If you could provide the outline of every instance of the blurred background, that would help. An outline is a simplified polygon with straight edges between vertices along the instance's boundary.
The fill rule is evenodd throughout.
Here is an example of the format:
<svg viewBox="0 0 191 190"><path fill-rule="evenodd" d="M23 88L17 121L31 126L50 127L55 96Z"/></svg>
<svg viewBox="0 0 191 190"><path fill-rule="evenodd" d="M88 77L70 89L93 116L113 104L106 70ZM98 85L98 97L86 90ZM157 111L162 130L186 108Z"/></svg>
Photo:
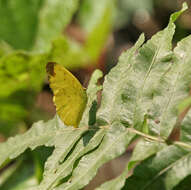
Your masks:
<svg viewBox="0 0 191 190"><path fill-rule="evenodd" d="M35 122L39 120L47 120L53 117L55 113L55 108L52 101L52 94L48 84L47 76L45 70L46 62L51 61L58 62L71 71L79 79L85 88L93 71L97 68L101 69L105 75L116 63L121 52L131 47L136 41L141 33L145 33L146 39L148 39L157 32L167 26L170 14L180 9L183 2L182 0L66 0L62 1L58 0L0 0L0 142L4 141L10 136L25 132ZM30 152L25 152L22 157L13 162L10 162L6 168L0 169L0 190L17 190L26 188L30 184L36 183L40 181L42 177L43 165L47 157L52 152L51 148L46 148L40 147L36 151ZM125 155L107 164L98 172L100 177L96 177L91 183L87 189L92 189L104 181L112 178L118 174L123 168L131 151L131 147ZM174 44L181 39L191 33L191 13L190 9L191 1L187 0L189 8L176 22L176 32L174 38ZM19 178L18 173L23 177Z"/></svg>

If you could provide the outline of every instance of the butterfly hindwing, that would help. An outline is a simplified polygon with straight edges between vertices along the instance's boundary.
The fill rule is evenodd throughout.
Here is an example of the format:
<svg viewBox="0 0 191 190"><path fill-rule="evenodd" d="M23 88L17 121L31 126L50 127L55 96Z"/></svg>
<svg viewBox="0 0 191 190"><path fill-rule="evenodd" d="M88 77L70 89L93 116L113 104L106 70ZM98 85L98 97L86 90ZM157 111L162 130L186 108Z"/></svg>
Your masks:
<svg viewBox="0 0 191 190"><path fill-rule="evenodd" d="M53 91L54 97L53 99L56 106L56 109L57 113L63 122L67 125L77 127L82 116L87 100L86 93L83 88L79 81L66 69L62 66L56 63L51 62L47 64L47 71L49 79L50 86Z"/></svg>

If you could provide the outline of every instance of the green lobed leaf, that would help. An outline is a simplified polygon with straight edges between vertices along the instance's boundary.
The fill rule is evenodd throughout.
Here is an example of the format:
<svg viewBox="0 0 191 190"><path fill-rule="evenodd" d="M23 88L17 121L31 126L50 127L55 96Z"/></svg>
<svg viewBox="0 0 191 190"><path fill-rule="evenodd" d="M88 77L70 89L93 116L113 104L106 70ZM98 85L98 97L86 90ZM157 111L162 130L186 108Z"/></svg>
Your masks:
<svg viewBox="0 0 191 190"><path fill-rule="evenodd" d="M103 86L102 98L101 107L99 108L97 116L99 120L102 120L109 124L110 124L114 121L122 120L123 114L126 118L128 114L124 112L129 112L126 107L126 104L124 104L123 99L125 98L123 95L123 91L127 89L123 86L127 83L127 79L129 76L127 72L131 66L131 62L133 58L135 55L136 50L141 46L144 41L144 35L141 35L133 48L122 54L122 56L120 57L118 65L113 68L110 72L105 78ZM126 97L129 98L130 100L130 97ZM131 96L131 94L128 95ZM129 90L130 92L130 87Z"/></svg>
<svg viewBox="0 0 191 190"><path fill-rule="evenodd" d="M48 175L52 173L55 174L56 171L61 161L62 162L64 160L75 144L80 138L81 136L86 130L80 130L76 129L76 130L68 128L66 128L64 132L65 134L63 135L62 133L57 136L55 140L55 148L51 156L50 156L45 164L45 170L43 175L44 175L45 178L47 174Z"/></svg>
<svg viewBox="0 0 191 190"><path fill-rule="evenodd" d="M12 159L18 156L22 153L28 148L34 149L39 146L43 145L48 146L55 146L55 149L53 153L49 158L45 165L45 170L43 175L44 177L42 182L39 188L43 187L43 189L49 189L49 187L58 181L60 176L63 177L63 171L56 172L59 168L62 169L61 164L72 149L75 144L79 140L82 135L88 129L76 129L72 127L67 127L60 121L58 117L55 117L54 119L47 122L48 123L39 122L34 124L31 129L28 130L25 134L21 135L17 135L16 137L12 137L6 142L0 144L0 154L3 155L0 159L0 164L3 164L8 158ZM80 153L77 149L77 153L76 160L85 153L93 148L99 143L104 134L105 133L97 133L101 135L95 136L93 143L91 143L86 147L82 149ZM68 169L68 175L72 170L75 158L71 164L72 165L63 165L64 168ZM35 185L32 189L37 188Z"/></svg>
<svg viewBox="0 0 191 190"><path fill-rule="evenodd" d="M73 148L72 152L68 155L67 154L67 158L63 156L64 155L64 151L63 146L67 143L63 140L62 145L58 146L55 150L51 157L50 156L45 166L45 170L43 179L41 183L41 184L36 188L45 190L52 189L55 187L60 180L68 176L72 171L74 167L75 162L79 159L85 154L94 149L98 146L103 138L105 131L103 130L99 130L96 134L93 130L93 133L92 131L85 134ZM58 154L58 149L62 154L62 156L60 156L58 160L56 154L57 152L57 155L61 155L61 154ZM51 164L50 166L50 162L51 160ZM77 130L80 131L82 130Z"/></svg>
<svg viewBox="0 0 191 190"><path fill-rule="evenodd" d="M165 147L165 145L161 143L155 142L150 142L143 139L142 138L137 144L134 150L133 149L133 154L125 169L124 170L121 175L120 175L114 179L106 182L96 189L97 190L120 190L124 186L126 179L129 174L130 170L139 162L151 156L160 150Z"/></svg>
<svg viewBox="0 0 191 190"><path fill-rule="evenodd" d="M38 146L43 145L47 143L51 140L52 140L52 134L54 130L56 130L57 127L52 125L54 121L54 119L46 123L40 121L34 124L32 128L30 129L25 133L21 135L18 135L14 137L9 138L8 141L5 142L0 144L0 156L1 154L0 161L0 165L2 165L6 160L10 158L11 159L15 158L22 153L29 147L32 149L33 149Z"/></svg>
<svg viewBox="0 0 191 190"><path fill-rule="evenodd" d="M172 130L173 125L175 125L177 117L181 112L182 110L179 105L182 101L182 100L187 99L187 98L189 94L189 89L191 81L190 77L191 73L190 69L190 55L189 51L190 47L190 37L188 37L179 42L177 46L174 50L174 62L172 66L171 65L171 70L165 75L167 76L169 81L173 81L172 84L171 98L169 99L168 106L168 110L165 111L163 115L161 132L163 134L165 134L169 130L167 127L170 126ZM134 151L133 156L131 159L132 162L129 163L129 166L132 167L138 162L134 161L136 159L140 161L143 160L152 154L158 151L155 147L160 144L158 143L148 142L146 143L150 145L141 147L139 143L138 144ZM189 142L190 136L190 129L189 131L190 125L190 116L188 115L183 122L182 127L183 128L181 132L182 134L181 140L188 142ZM169 123L173 123L171 125L171 127ZM141 154L139 153L142 152Z"/></svg>
<svg viewBox="0 0 191 190"><path fill-rule="evenodd" d="M114 124L110 126L107 130L107 132L104 137L102 142L98 148L94 151L82 157L82 158L77 166L74 170L71 177L69 178L68 182L65 183L55 188L55 190L62 190L60 189L71 190L80 189L86 185L87 185L90 180L95 176L97 171L99 167L108 161L120 155L124 152L134 136L135 135L130 133L119 123L114 123Z"/></svg>
<svg viewBox="0 0 191 190"><path fill-rule="evenodd" d="M177 46L174 50L174 56L175 56L173 65L168 75L170 81L173 81L172 84L171 98L169 99L168 106L168 112L167 109L164 113L164 121L160 124L164 126L161 129L161 134L169 134L170 129L175 125L177 117L181 112L181 110L179 110L179 106L181 102L185 100L189 96L189 92L191 80L191 73L190 68L191 64L190 59L191 61L190 50L191 36L188 36L177 44ZM172 123L171 125L170 127L170 123Z"/></svg>
<svg viewBox="0 0 191 190"><path fill-rule="evenodd" d="M25 151L27 148L31 148L32 150L39 146L43 145L48 146L53 146L58 143L62 136L62 139L67 138L68 133L72 133L72 136L70 142L75 143L73 141L77 141L78 139L82 134L83 130L77 131L75 132L73 128L64 126L64 124L57 118L59 117L55 117L55 118L45 123L41 121L38 122L34 124L33 125L26 133L9 138L8 141L4 142L5 143L0 143L0 156L1 154L0 161L0 165L2 165L6 160L10 158L11 159L15 158ZM66 147L68 146L67 142L62 148ZM75 134L77 133L78 138L72 138L77 135ZM70 145L70 147L69 152L72 147Z"/></svg>
<svg viewBox="0 0 191 190"><path fill-rule="evenodd" d="M137 48L139 48L137 55L135 57L134 53L130 54L129 51L121 56L118 64L107 76L103 86L103 92L102 103L98 115L99 119L111 124L115 120L120 120L130 126L141 128L146 114L148 117L147 124L152 132L156 134L161 134L161 136L167 137L175 124L177 115L173 112L175 100L178 98L179 94L174 94L177 80L176 80L179 74L173 70L173 68L178 72L178 67L171 62L172 58L171 43L175 28L174 22L183 11L187 8L184 3L182 10L171 15L170 21L168 25L164 30L157 33L140 48L141 43ZM112 99L112 102L109 100Z"/></svg>
<svg viewBox="0 0 191 190"><path fill-rule="evenodd" d="M121 175L120 175L114 179L106 182L96 189L97 190L115 190L119 190L124 186L125 182L126 179L129 174L129 171L139 162L151 156L160 150L165 147L165 145L161 143L157 142L152 142L142 139L136 144L136 145L130 160Z"/></svg>

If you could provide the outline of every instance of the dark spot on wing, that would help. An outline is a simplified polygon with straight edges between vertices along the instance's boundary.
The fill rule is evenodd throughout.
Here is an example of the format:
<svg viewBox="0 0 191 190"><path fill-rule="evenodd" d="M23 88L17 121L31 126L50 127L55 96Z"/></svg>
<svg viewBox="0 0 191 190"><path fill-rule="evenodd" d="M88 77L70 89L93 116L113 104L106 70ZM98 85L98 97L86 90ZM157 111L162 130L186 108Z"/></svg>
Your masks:
<svg viewBox="0 0 191 190"><path fill-rule="evenodd" d="M48 64L46 66L46 70L49 75L54 76L55 76L54 67L56 63L54 62L48 62Z"/></svg>

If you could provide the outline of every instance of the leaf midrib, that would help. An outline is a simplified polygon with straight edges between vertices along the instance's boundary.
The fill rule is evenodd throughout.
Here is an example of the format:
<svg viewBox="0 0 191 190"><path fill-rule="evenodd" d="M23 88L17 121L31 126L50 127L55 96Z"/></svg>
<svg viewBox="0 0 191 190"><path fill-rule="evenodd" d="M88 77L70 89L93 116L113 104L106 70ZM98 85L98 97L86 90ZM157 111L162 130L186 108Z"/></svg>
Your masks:
<svg viewBox="0 0 191 190"><path fill-rule="evenodd" d="M160 43L160 46L157 46L157 49L152 59L151 63L147 72L145 75L143 82L142 88L140 89L139 93L136 97L136 102L138 102L138 104L142 105L143 90L144 90L145 85L146 81L148 78L152 68L155 63L156 58L160 50L162 45L161 45L162 43ZM137 106L135 106L134 112L133 123L135 123L137 110ZM164 33L162 37L162 42L163 42L164 37Z"/></svg>

